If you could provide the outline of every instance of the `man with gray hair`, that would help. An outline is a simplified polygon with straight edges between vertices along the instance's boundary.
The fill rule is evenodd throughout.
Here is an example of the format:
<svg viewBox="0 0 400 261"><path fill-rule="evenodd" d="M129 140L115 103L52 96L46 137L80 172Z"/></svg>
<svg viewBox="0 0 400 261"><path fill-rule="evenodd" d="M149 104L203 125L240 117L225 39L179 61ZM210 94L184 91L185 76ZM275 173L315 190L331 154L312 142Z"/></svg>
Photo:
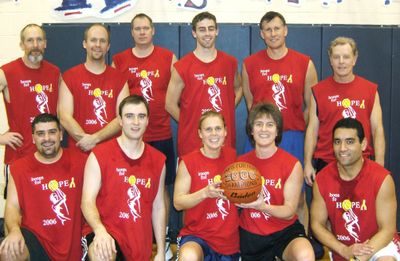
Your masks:
<svg viewBox="0 0 400 261"><path fill-rule="evenodd" d="M42 27L36 24L28 24L20 31L20 47L24 53L22 57L3 65L0 69L0 90L3 94L8 120L9 129L4 133L0 134L0 145L5 145L5 169L6 183L8 176L8 166L14 161L35 151L35 147L32 141L32 136L30 130L30 125L36 115L43 113L56 113L59 81L60 81L60 72L58 67L42 59L43 58L47 43L46 38L46 34Z"/></svg>

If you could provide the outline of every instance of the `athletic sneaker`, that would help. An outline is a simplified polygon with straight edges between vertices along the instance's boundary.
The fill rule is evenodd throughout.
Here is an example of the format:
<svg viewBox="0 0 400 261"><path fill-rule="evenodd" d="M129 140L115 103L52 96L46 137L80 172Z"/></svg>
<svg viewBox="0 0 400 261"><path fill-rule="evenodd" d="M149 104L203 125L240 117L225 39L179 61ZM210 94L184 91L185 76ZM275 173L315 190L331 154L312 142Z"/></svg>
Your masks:
<svg viewBox="0 0 400 261"><path fill-rule="evenodd" d="M172 259L173 258L173 254L170 246L170 239L167 235L165 245L165 260L168 261Z"/></svg>

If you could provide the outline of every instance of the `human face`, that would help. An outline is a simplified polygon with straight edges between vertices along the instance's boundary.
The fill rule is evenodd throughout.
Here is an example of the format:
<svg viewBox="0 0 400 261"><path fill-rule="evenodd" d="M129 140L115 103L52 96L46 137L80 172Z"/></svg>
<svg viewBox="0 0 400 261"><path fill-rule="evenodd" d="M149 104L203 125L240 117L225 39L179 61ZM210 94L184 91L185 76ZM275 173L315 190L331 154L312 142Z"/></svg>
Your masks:
<svg viewBox="0 0 400 261"><path fill-rule="evenodd" d="M59 130L56 122L40 122L35 125L33 134L32 135L33 139L33 143L36 145L37 151L36 155L41 159L45 161L50 160L55 158L59 155L60 151L60 145L62 138L62 134L61 130Z"/></svg>
<svg viewBox="0 0 400 261"><path fill-rule="evenodd" d="M35 63L40 63L43 59L43 57L47 42L40 27L35 26L31 26L31 27L26 28L23 34L23 39L24 39L20 44L21 49L24 51L24 56L32 63L37 64Z"/></svg>
<svg viewBox="0 0 400 261"><path fill-rule="evenodd" d="M87 38L83 42L83 46L86 50L87 54L87 60L96 61L104 61L107 53L109 49L110 45L108 41L108 34L105 28L104 28L100 26L93 26L88 30L87 34Z"/></svg>
<svg viewBox="0 0 400 261"><path fill-rule="evenodd" d="M268 22L267 21L263 21L262 25L262 29L260 32L261 38L264 39L266 45L271 49L279 49L284 48L286 47L285 42L288 30L287 31L287 26L284 25L282 21L279 17L275 17L275 18Z"/></svg>
<svg viewBox="0 0 400 261"><path fill-rule="evenodd" d="M122 117L118 117L121 125L124 136L131 140L141 140L146 129L148 124L148 116L146 108L142 102L138 104L127 104L123 107L122 112Z"/></svg>
<svg viewBox="0 0 400 261"><path fill-rule="evenodd" d="M339 164L345 167L353 166L359 162L362 162L362 152L365 150L367 143L365 138L361 143L359 140L356 129L343 128L339 128L335 130L333 141L333 148L335 156Z"/></svg>
<svg viewBox="0 0 400 261"><path fill-rule="evenodd" d="M332 52L330 57L330 63L333 70L334 75L335 79L351 80L353 76L353 68L356 64L357 58L353 53L350 45L346 43L346 44L342 45L338 45L332 48Z"/></svg>
<svg viewBox="0 0 400 261"><path fill-rule="evenodd" d="M224 143L227 133L223 122L222 119L216 116L210 116L203 120L200 131L199 129L198 132L200 138L201 138L203 145L204 148L208 150L216 150L221 148Z"/></svg>
<svg viewBox="0 0 400 261"><path fill-rule="evenodd" d="M275 146L275 140L278 134L277 124L276 123L270 115L263 114L256 118L254 122L253 127L252 133L255 143L256 147L262 147Z"/></svg>
<svg viewBox="0 0 400 261"><path fill-rule="evenodd" d="M133 27L131 31L132 36L134 41L136 45L150 45L152 42L155 31L153 27L151 26L150 22L147 18L143 17L137 17L133 22Z"/></svg>
<svg viewBox="0 0 400 261"><path fill-rule="evenodd" d="M203 19L196 24L196 31L192 31L192 34L194 38L195 38L197 42L197 46L202 46L200 47L205 48L210 49L215 47L215 44L216 38L218 34L218 30L216 25L214 21L210 19Z"/></svg>

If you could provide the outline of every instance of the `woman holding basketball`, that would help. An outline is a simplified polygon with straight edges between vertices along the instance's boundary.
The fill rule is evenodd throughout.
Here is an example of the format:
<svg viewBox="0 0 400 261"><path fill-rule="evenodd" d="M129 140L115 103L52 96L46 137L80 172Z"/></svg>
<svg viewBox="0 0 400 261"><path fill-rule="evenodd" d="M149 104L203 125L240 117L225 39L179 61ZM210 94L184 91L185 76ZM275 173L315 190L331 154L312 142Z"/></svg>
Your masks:
<svg viewBox="0 0 400 261"><path fill-rule="evenodd" d="M278 108L270 103L259 103L249 113L246 129L247 133L255 148L248 153L239 157L238 161L248 162L258 168L262 177L262 191L256 201L245 204L238 204L237 206L243 208L240 218L240 245L242 260L264 260L273 260L277 257L283 260L297 260L308 261L315 260L313 248L307 238L303 225L299 223L296 212L303 182L302 167L298 160L293 156L276 145L281 141L283 125L282 117Z"/></svg>
<svg viewBox="0 0 400 261"><path fill-rule="evenodd" d="M226 199L220 186L220 175L228 165L234 162L236 158L236 153L234 149L224 146L226 134L225 121L222 115L213 111L207 111L201 117L199 122L198 133L203 145L201 149L192 152L183 156L179 164L175 183L174 198L174 205L177 210L185 210L184 221L184 226L181 230L178 239L178 260L211 260L216 261L220 260L233 261L239 260L239 220L236 206Z"/></svg>

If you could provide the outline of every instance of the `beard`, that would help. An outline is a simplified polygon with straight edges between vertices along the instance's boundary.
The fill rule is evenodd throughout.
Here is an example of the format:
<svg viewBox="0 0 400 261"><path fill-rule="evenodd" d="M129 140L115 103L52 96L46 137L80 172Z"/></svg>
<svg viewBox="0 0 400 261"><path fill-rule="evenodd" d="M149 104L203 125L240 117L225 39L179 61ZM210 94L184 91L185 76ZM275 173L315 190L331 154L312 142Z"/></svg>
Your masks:
<svg viewBox="0 0 400 261"><path fill-rule="evenodd" d="M28 57L29 61L33 63L38 63L42 61L43 59L43 53L39 50L31 50L33 51L29 52ZM33 54L33 52L38 52L41 54L35 55Z"/></svg>

